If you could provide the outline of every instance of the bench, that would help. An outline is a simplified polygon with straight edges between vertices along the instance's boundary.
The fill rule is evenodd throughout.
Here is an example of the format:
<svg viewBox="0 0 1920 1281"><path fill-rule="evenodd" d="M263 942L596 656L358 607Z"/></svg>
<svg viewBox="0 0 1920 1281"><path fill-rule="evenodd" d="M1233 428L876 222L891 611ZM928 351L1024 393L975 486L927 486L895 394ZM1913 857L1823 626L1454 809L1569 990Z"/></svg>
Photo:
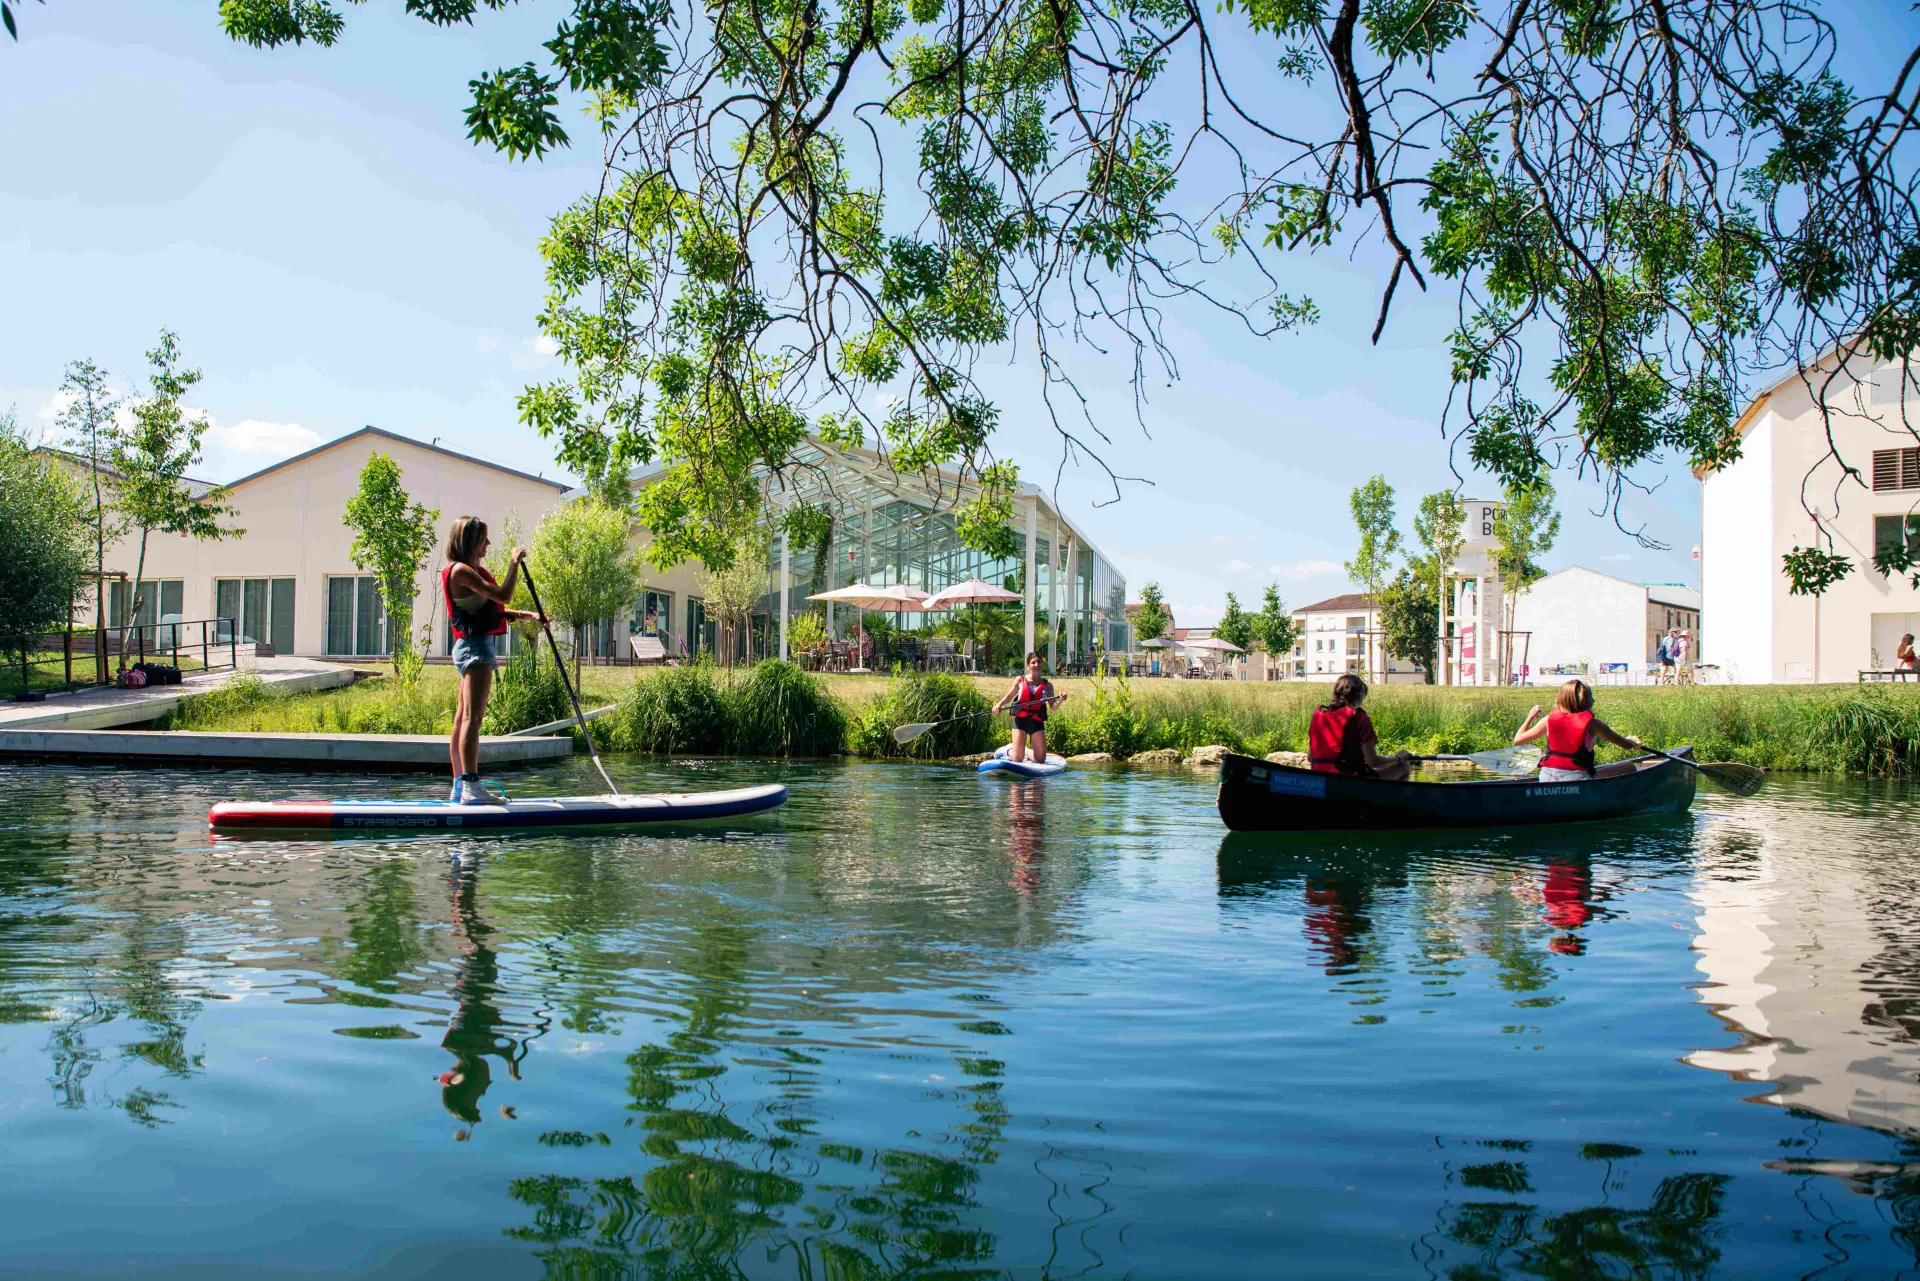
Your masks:
<svg viewBox="0 0 1920 1281"><path fill-rule="evenodd" d="M668 657L663 641L656 635L646 634L634 634L630 639L635 663L641 665L652 663L666 664Z"/></svg>

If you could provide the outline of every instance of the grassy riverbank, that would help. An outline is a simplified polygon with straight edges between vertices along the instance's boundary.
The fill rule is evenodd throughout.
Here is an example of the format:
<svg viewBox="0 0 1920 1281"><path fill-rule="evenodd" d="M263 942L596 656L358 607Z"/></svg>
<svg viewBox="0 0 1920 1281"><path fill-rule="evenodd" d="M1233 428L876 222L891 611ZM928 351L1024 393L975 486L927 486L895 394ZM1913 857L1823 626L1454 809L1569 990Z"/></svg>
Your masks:
<svg viewBox="0 0 1920 1281"><path fill-rule="evenodd" d="M811 676L785 664L767 663L730 673L703 666L664 670L588 669L584 674L586 704L620 703L619 710L594 724L596 737L609 750L687 754L820 755L843 751L930 759L986 750L1007 739L1007 720L985 717L934 732L907 748L892 742L892 726L983 711L1007 688L1006 679L935 676ZM1595 710L1614 727L1661 748L1691 744L1702 759L1741 761L1773 769L1911 776L1920 774L1920 686L1834 686L1602 688ZM1152 750L1220 744L1252 754L1304 749L1308 719L1326 687L1310 683L1255 684L1063 680L1059 687L1072 697L1053 715L1051 747L1063 753L1107 752L1122 758ZM448 733L456 690L452 669L433 666L410 691L383 676L337 691L277 697L242 678L225 691L185 701L166 726L178 729L356 733ZM1420 686L1377 687L1367 704L1386 750L1407 747L1421 753L1478 751L1506 745L1528 706L1551 699L1551 689L1437 689ZM507 732L567 715L566 700L548 665L533 682L503 670L488 732Z"/></svg>

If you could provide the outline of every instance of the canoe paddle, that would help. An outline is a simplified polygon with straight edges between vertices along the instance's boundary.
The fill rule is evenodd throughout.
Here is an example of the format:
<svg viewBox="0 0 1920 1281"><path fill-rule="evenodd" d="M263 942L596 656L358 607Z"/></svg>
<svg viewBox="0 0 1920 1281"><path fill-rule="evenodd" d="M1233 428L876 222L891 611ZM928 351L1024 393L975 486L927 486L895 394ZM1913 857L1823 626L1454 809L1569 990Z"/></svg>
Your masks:
<svg viewBox="0 0 1920 1281"><path fill-rule="evenodd" d="M990 710L928 723L916 723L899 726L893 731L896 743L903 745L913 742L932 729L944 725L1000 714L999 709ZM1010 711L1058 701L1066 695L1056 695L1043 699L1020 703L1003 710Z"/></svg>
<svg viewBox="0 0 1920 1281"><path fill-rule="evenodd" d="M591 757L613 795L617 796L621 793L604 768L593 743L590 730L578 697L552 633L549 621L542 624L556 665L562 677ZM525 577L537 614L543 619L547 617L539 598L529 564L522 559L520 567Z"/></svg>
<svg viewBox="0 0 1920 1281"><path fill-rule="evenodd" d="M1736 795L1747 797L1755 795L1764 784L1765 773L1759 768L1739 763L1700 763L1676 753L1663 751L1642 744L1643 749L1693 769L1711 782Z"/></svg>
<svg viewBox="0 0 1920 1281"><path fill-rule="evenodd" d="M1542 754L1539 749L1522 747L1499 749L1475 753L1421 755L1413 758L1417 761L1466 761L1490 773L1519 776L1531 773L1537 766Z"/></svg>

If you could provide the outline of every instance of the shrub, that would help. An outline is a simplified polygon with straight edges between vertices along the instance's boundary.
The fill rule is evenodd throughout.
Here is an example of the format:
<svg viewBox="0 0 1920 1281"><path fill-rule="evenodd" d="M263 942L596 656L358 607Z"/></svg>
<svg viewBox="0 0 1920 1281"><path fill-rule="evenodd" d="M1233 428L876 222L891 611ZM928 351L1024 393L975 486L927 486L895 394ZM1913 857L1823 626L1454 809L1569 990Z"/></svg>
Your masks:
<svg viewBox="0 0 1920 1281"><path fill-rule="evenodd" d="M847 715L816 678L792 663L769 659L730 680L723 690L729 750L746 755L816 756L840 753L844 749L847 733Z"/></svg>
<svg viewBox="0 0 1920 1281"><path fill-rule="evenodd" d="M703 661L689 665L663 668L636 680L622 701L619 711L609 717L608 744L615 751L716 754L726 751L729 740L729 711L711 663Z"/></svg>
<svg viewBox="0 0 1920 1281"><path fill-rule="evenodd" d="M483 734L509 734L569 717L573 711L563 672L555 662L540 663L530 648L514 655L497 672L483 723Z"/></svg>
<svg viewBox="0 0 1920 1281"><path fill-rule="evenodd" d="M998 738L993 720L983 714L993 705L965 679L944 673L902 672L890 681L885 694L859 718L850 735L849 749L861 755L939 759L988 751ZM966 715L974 718L928 731L912 743L903 746L895 741L893 731L899 725L947 720Z"/></svg>
<svg viewBox="0 0 1920 1281"><path fill-rule="evenodd" d="M260 707L269 697L261 678L255 672L237 672L214 691L185 697L168 713L159 719L159 728L173 730L200 730L223 725L231 718L243 716Z"/></svg>

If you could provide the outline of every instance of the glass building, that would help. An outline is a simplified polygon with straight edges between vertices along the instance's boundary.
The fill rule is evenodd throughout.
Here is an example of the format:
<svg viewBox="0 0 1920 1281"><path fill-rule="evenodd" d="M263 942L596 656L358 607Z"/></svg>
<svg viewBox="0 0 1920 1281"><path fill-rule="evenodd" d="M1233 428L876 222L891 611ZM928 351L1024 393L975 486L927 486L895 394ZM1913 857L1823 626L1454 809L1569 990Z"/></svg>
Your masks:
<svg viewBox="0 0 1920 1281"><path fill-rule="evenodd" d="M1021 484L1014 501L1015 555L997 558L963 545L956 532L955 510L978 495L978 487L949 472L900 473L873 451L841 448L810 437L799 449L785 487L775 486L772 498L776 511L801 504L825 508L833 518L833 532L820 566L811 547L784 547L785 537L776 538L765 606L767 626L784 637L785 620L817 605L806 598L817 592L859 583L877 588L904 583L927 596L974 577L1021 593L1026 648L1047 651L1050 665L1096 653L1124 653L1131 647L1125 608L1126 580L1083 532L1053 506L1037 486ZM827 605L828 628L836 637L853 633L855 610ZM900 619L909 628L925 624L929 616L907 609ZM1058 620L1049 635L1047 619Z"/></svg>

